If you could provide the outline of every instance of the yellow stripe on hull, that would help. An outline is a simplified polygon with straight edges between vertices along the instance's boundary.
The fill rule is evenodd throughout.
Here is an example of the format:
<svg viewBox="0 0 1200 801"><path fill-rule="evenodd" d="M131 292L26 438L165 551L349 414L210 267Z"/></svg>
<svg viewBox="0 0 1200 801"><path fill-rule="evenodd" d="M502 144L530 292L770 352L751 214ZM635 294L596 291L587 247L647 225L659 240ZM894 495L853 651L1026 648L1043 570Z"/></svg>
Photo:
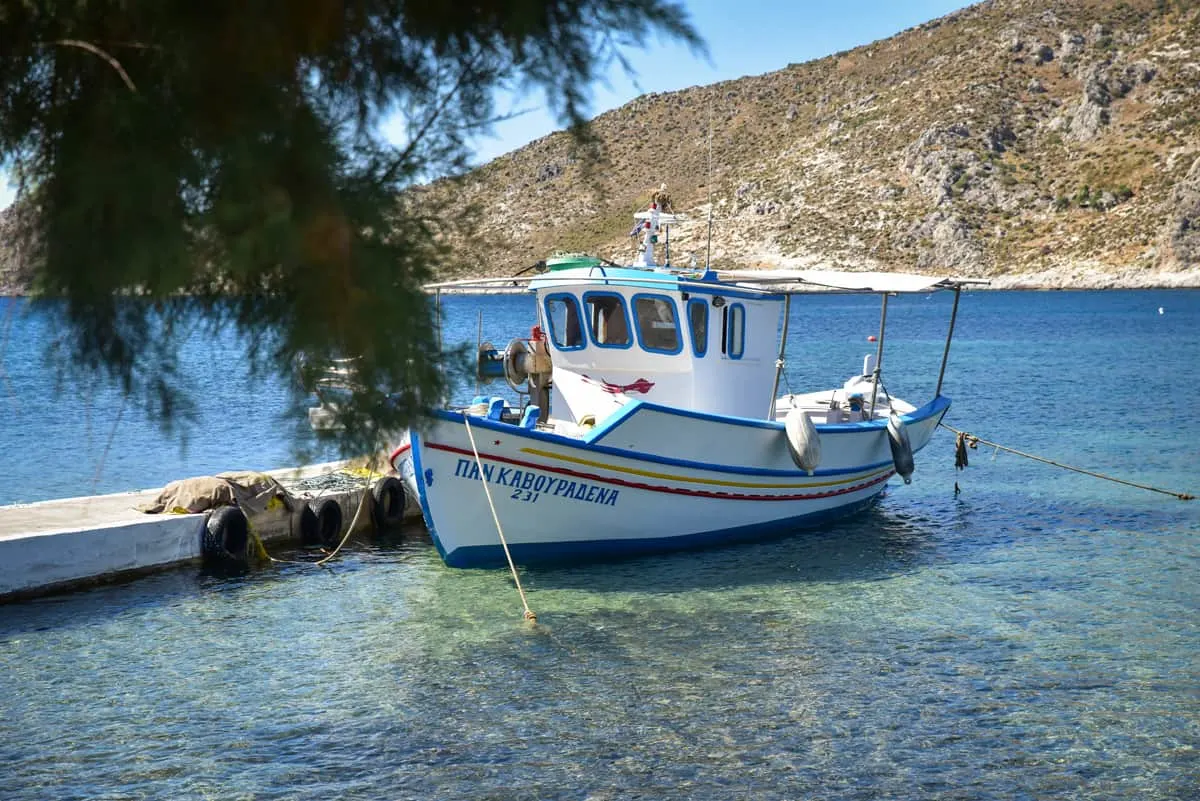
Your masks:
<svg viewBox="0 0 1200 801"><path fill-rule="evenodd" d="M864 474L827 481L782 484L770 483L744 482L669 474L619 466L577 457L564 455L535 448L520 448L521 452L549 459L561 461L627 474L670 481L728 487L762 489L805 489L853 484L888 472L891 468L883 468Z"/></svg>

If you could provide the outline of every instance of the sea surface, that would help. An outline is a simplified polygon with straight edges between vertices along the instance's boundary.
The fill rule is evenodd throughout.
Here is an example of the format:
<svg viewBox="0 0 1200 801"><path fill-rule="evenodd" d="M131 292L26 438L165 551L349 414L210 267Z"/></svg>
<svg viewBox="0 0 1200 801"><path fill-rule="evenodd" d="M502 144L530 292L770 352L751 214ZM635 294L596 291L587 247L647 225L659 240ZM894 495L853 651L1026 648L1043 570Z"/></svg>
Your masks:
<svg viewBox="0 0 1200 801"><path fill-rule="evenodd" d="M965 471L954 470L954 436L943 430L918 457L913 485L895 483L873 511L834 525L764 543L587 566L523 570L522 580L540 624L528 627L508 573L445 569L420 525L386 538L354 541L326 568L289 564L228 576L190 566L123 584L0 606L0 799L1050 799L1195 799L1200 788L1200 504L1100 480L979 446ZM965 293L943 392L955 400L946 423L1023 451L1164 488L1200 494L1200 291ZM153 486L187 475L284 466L305 437L281 384L247 378L234 341L192 341L186 356L199 385L200 422L185 439L166 434L109 386L63 382L41 360L50 324L22 301L0 300L0 504ZM816 296L794 302L785 390L829 387L858 371L880 319L876 299ZM919 404L936 385L951 297L899 297L891 303L883 369L889 391ZM526 296L446 297L446 340L475 346L482 311L482 337L501 344L528 331L533 306Z"/></svg>

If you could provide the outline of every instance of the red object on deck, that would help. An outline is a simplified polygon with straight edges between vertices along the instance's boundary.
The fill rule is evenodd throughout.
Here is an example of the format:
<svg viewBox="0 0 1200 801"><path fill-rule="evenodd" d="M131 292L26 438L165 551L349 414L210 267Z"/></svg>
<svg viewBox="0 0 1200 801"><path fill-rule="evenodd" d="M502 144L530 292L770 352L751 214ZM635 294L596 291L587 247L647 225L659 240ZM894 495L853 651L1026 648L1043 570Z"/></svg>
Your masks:
<svg viewBox="0 0 1200 801"><path fill-rule="evenodd" d="M877 341L877 337L874 335L870 335L866 338L868 342L873 342Z"/></svg>

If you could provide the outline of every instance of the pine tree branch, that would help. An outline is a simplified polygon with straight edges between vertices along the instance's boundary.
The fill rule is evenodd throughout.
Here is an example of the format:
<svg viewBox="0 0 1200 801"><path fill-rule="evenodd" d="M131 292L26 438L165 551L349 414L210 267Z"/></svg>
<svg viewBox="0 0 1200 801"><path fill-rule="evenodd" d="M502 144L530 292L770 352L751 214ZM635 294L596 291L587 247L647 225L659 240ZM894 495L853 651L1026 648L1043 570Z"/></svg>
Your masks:
<svg viewBox="0 0 1200 801"><path fill-rule="evenodd" d="M102 49L88 42L72 39L62 39L52 42L53 45L76 47L87 51L105 60L120 76L130 91L137 93L137 89L131 79L118 60L113 56Z"/></svg>

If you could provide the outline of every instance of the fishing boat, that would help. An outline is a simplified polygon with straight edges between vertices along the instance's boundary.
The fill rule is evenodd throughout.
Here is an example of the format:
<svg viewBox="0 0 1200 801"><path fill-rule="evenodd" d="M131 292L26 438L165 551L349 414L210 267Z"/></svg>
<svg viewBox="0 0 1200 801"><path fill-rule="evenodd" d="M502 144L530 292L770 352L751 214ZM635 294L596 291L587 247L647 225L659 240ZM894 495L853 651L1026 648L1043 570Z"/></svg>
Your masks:
<svg viewBox="0 0 1200 801"><path fill-rule="evenodd" d="M961 290L970 280L907 274L780 270L717 271L658 264L655 251L677 218L654 207L635 215L644 244L633 265L571 264L520 279L536 297L537 317L528 333L501 350L483 346L479 374L501 374L520 394L516 402L480 395L467 405L434 410L395 451L437 549L447 566L460 567L582 561L723 544L790 533L860 511L877 500L894 475L909 483L916 453L928 443L951 402L941 390ZM792 295L812 291L877 294L883 306L876 350L842 385L803 393L777 394L785 362ZM953 290L954 303L934 397L919 407L888 393L881 378L889 296ZM513 285L508 278L435 284L431 291Z"/></svg>

